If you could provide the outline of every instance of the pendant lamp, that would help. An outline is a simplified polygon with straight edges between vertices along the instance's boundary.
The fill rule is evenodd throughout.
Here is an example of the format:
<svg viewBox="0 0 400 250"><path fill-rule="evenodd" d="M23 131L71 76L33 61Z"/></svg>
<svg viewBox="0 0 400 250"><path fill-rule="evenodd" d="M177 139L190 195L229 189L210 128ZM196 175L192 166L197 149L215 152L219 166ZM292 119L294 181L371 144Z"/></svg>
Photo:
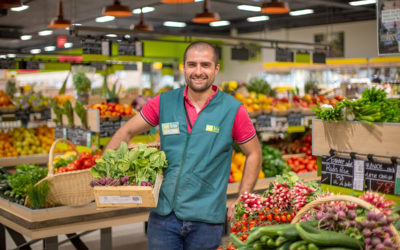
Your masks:
<svg viewBox="0 0 400 250"><path fill-rule="evenodd" d="M284 1L282 2L281 2L277 0L271 0L271 2L263 3L262 7L261 12L268 14L284 14L289 12L290 11L288 3Z"/></svg>
<svg viewBox="0 0 400 250"><path fill-rule="evenodd" d="M141 12L140 17L140 22L136 25L132 25L131 28L133 30L138 30L153 31L153 27L150 25L148 25L144 24L144 16L143 12Z"/></svg>
<svg viewBox="0 0 400 250"><path fill-rule="evenodd" d="M120 1L118 0L114 0L113 5L106 6L103 10L103 16L125 17L131 16L133 14L128 6L121 5Z"/></svg>
<svg viewBox="0 0 400 250"><path fill-rule="evenodd" d="M220 17L218 13L214 12L209 12L210 3L209 1L211 0L205 0L204 3L203 12L201 13L196 14L192 21L196 23L208 23L221 20L220 19Z"/></svg>
<svg viewBox="0 0 400 250"><path fill-rule="evenodd" d="M8 9L21 6L22 4L20 0L0 0L0 9Z"/></svg>
<svg viewBox="0 0 400 250"><path fill-rule="evenodd" d="M163 0L160 2L164 3L171 4L180 4L194 2L194 0Z"/></svg>
<svg viewBox="0 0 400 250"><path fill-rule="evenodd" d="M48 27L53 28L66 28L70 26L71 25L71 21L66 19L64 19L63 14L63 6L62 1L59 1L58 8L58 14L56 18L52 19Z"/></svg>

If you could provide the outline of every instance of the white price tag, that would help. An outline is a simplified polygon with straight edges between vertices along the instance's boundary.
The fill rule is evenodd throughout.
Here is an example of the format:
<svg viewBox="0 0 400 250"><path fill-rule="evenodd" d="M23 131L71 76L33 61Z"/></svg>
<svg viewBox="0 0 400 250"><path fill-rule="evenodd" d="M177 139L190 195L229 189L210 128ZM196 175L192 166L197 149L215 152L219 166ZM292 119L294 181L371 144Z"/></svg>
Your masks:
<svg viewBox="0 0 400 250"><path fill-rule="evenodd" d="M362 160L354 160L354 171L353 188L354 190L363 191L364 189L364 163L366 163Z"/></svg>
<svg viewBox="0 0 400 250"><path fill-rule="evenodd" d="M99 203L104 204L114 204L118 203L123 204L142 204L142 200L141 196L99 196Z"/></svg>

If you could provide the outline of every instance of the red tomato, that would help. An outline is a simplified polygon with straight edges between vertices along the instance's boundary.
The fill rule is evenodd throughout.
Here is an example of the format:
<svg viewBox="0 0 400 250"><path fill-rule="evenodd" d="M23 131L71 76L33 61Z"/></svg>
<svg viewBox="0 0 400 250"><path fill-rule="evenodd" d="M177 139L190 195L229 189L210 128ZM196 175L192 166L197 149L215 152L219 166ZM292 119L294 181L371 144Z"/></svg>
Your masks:
<svg viewBox="0 0 400 250"><path fill-rule="evenodd" d="M267 218L263 215L262 215L259 217L260 221L265 221L266 219Z"/></svg>
<svg viewBox="0 0 400 250"><path fill-rule="evenodd" d="M247 231L247 227L245 226L244 225L241 229L242 232L246 232Z"/></svg>
<svg viewBox="0 0 400 250"><path fill-rule="evenodd" d="M248 216L245 212L242 216L242 219L247 219Z"/></svg>
<svg viewBox="0 0 400 250"><path fill-rule="evenodd" d="M91 153L87 152L82 152L79 156L80 160L82 158L91 158L92 157Z"/></svg>
<svg viewBox="0 0 400 250"><path fill-rule="evenodd" d="M269 220L267 221L272 221L272 214L268 214L266 218Z"/></svg>
<svg viewBox="0 0 400 250"><path fill-rule="evenodd" d="M275 215L274 218L275 221L280 222L281 221L281 217L279 215Z"/></svg>
<svg viewBox="0 0 400 250"><path fill-rule="evenodd" d="M248 222L244 220L243 221L242 219L241 224L244 226L248 225Z"/></svg>
<svg viewBox="0 0 400 250"><path fill-rule="evenodd" d="M241 224L238 220L236 223L235 221L235 226L237 229L241 228Z"/></svg>

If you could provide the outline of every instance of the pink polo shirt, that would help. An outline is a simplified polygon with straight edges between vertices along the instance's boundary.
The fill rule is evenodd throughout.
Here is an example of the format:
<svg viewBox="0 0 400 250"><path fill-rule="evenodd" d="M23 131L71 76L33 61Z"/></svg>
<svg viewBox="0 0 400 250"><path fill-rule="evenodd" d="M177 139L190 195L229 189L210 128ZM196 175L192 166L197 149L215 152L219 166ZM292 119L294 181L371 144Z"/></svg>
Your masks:
<svg viewBox="0 0 400 250"><path fill-rule="evenodd" d="M234 121L232 133L232 137L237 143L241 144L246 142L252 139L256 134L255 129L250 119L246 108L241 104L238 110ZM145 105L140 112L142 116L150 125L155 126L159 125L159 111L160 95L157 96L148 101ZM212 88L215 92L208 100L202 109L197 113L195 107L187 96L187 85L184 91L184 97L186 109L190 120L193 126L197 118L201 112L208 104L211 100L217 93L219 90L217 86L213 84ZM187 124L188 131L191 132L190 124Z"/></svg>

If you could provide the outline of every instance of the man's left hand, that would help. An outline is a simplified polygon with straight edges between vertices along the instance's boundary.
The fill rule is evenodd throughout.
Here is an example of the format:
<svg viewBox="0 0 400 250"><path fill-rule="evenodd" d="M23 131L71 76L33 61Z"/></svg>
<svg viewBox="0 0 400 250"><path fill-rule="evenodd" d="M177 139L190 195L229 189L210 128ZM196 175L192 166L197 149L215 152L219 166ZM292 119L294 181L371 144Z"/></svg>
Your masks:
<svg viewBox="0 0 400 250"><path fill-rule="evenodd" d="M239 199L241 198L239 198L231 204L228 209L227 214L228 223L230 224L235 217L235 205L240 201Z"/></svg>

